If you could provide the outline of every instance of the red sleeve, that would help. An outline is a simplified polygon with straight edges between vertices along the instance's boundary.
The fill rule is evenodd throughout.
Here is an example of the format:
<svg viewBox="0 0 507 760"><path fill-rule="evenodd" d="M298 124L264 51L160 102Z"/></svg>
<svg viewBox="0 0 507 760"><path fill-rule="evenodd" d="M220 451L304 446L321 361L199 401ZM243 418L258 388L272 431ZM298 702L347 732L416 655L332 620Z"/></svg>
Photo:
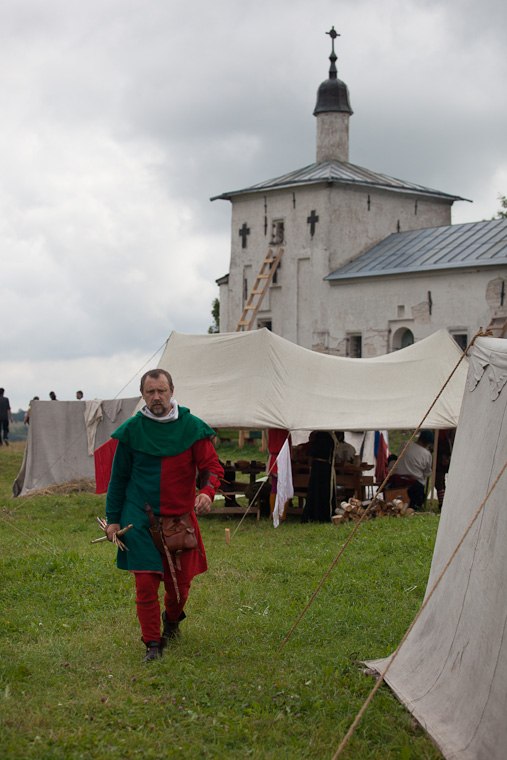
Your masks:
<svg viewBox="0 0 507 760"><path fill-rule="evenodd" d="M213 500L216 493L224 476L224 471L222 466L219 461L216 451L210 439L202 439L193 444L192 449L193 457L196 464L201 485L199 492L207 495Z"/></svg>

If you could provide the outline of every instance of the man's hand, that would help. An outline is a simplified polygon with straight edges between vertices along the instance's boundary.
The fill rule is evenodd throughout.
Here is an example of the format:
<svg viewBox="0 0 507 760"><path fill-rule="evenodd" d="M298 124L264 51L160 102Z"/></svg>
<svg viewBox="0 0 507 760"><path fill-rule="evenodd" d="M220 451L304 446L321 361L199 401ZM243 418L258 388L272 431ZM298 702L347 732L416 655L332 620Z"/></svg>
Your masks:
<svg viewBox="0 0 507 760"><path fill-rule="evenodd" d="M200 515L209 513L211 509L212 500L208 495L204 493L199 493L196 498L194 507L197 515Z"/></svg>
<svg viewBox="0 0 507 760"><path fill-rule="evenodd" d="M106 532L107 538L111 543L113 540L113 536L119 531L121 527L120 524L109 524L111 525L107 525Z"/></svg>

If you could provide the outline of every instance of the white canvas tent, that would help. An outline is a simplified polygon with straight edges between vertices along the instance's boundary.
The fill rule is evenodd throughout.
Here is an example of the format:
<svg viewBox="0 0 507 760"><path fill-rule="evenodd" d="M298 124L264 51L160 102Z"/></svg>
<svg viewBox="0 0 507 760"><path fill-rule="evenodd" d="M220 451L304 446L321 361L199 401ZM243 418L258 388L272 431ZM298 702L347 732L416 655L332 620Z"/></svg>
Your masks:
<svg viewBox="0 0 507 760"><path fill-rule="evenodd" d="M171 372L175 385L175 398L214 427L257 428L280 428L290 430L376 430L416 428L461 356L461 351L446 331L440 331L414 345L391 354L370 359L341 358L317 353L298 346L262 328L253 332L208 335L185 335L172 332L158 365ZM13 487L14 495L23 495L50 485L94 476L94 462L89 443L90 428L95 430L95 449L107 440L111 432L134 412L139 398L96 402L34 402L24 462ZM425 422L425 427L438 428L454 427L457 423L466 375L466 365L464 361ZM101 410L103 419L95 427L95 417Z"/></svg>
<svg viewBox="0 0 507 760"><path fill-rule="evenodd" d="M158 366L171 372L175 386L175 398L214 427L259 428L279 428L291 430L363 430L408 429L417 427L461 356L461 350L444 329L411 346L393 353L369 359L351 359L317 353L296 345L264 329L249 332L208 335L186 335L172 332ZM465 359L423 425L429 428L449 428L457 425L467 370Z"/></svg>
<svg viewBox="0 0 507 760"><path fill-rule="evenodd" d="M400 650L386 676L386 681L435 741L448 760L503 760L507 755L507 503L507 473L504 473L484 508ZM426 598L507 460L507 339L481 338L476 341L470 361L469 371L426 594ZM389 659L367 663L381 672L385 669Z"/></svg>
<svg viewBox="0 0 507 760"><path fill-rule="evenodd" d="M13 485L13 496L23 496L52 485L86 479L93 479L95 475L93 451L108 440L111 434L118 426L132 415L138 401L138 397L115 400L73 401L32 401L27 443L22 466Z"/></svg>

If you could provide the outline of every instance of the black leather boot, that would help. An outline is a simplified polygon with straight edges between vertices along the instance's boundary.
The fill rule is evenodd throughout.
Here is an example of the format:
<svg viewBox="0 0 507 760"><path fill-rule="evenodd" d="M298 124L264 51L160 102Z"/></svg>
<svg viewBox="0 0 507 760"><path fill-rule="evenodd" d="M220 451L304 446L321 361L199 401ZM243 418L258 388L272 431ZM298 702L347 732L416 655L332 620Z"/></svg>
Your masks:
<svg viewBox="0 0 507 760"><path fill-rule="evenodd" d="M179 619L176 621L168 621L166 610L162 614L162 618L163 628L161 640L161 649L168 645L169 641L173 641L179 638L181 634L179 628L179 624L186 616L184 612L181 613Z"/></svg>
<svg viewBox="0 0 507 760"><path fill-rule="evenodd" d="M162 657L162 649L161 642L155 641L145 642L146 648L146 653L143 661L146 662L158 659Z"/></svg>

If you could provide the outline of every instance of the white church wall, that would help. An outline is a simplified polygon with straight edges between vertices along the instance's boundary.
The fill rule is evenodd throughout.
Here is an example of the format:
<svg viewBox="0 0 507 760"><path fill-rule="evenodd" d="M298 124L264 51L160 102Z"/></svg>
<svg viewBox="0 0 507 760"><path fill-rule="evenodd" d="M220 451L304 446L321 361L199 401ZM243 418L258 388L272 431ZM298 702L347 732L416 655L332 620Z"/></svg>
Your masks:
<svg viewBox="0 0 507 760"><path fill-rule="evenodd" d="M267 291L258 316L259 320L271 323L275 331L284 337L308 348L326 343L333 317L330 311L329 286L323 280L331 271L360 254L388 235L397 231L450 223L450 206L446 203L395 193L344 186L311 185L303 187L270 191L265 194L247 194L233 198L231 225L231 255L228 285L221 288L221 294L228 288L221 314L221 331L234 330L241 315L245 297L251 289L270 244L273 224L280 221L284 228L284 254L277 278L278 284ZM245 230L246 247L242 246L241 230ZM307 220L315 218L313 225Z"/></svg>
<svg viewBox="0 0 507 760"><path fill-rule="evenodd" d="M317 222L313 238L307 220L315 206L315 194L302 189L273 191L265 195L253 194L235 199L232 205L231 236L231 255L228 286L221 286L228 289L228 303L227 314L221 313L221 330L226 331L234 330L243 308L244 278L247 274L247 290L250 291L270 246L273 222L282 221L284 226L284 253L277 276L278 285L274 284L267 292L258 315L261 321L272 317L275 331L296 343L306 328L298 326L298 311L303 310L306 323L308 314L308 302L317 297L324 277L329 273L328 264L329 257L324 245L324 239ZM239 233L245 224L249 233L246 237L246 248L242 248L242 238ZM326 195L324 189L317 196Z"/></svg>
<svg viewBox="0 0 507 760"><path fill-rule="evenodd" d="M348 355L348 335L362 335L362 357L376 356L394 350L393 335L400 329L409 329L417 341L442 328L447 329L452 333L466 334L468 341L480 327L486 328L493 316L507 316L506 306L502 304L502 283L507 277L507 267L482 271L459 272L455 271L439 272L426 275L409 275L392 278L380 278L330 285L329 352L339 355Z"/></svg>
<svg viewBox="0 0 507 760"><path fill-rule="evenodd" d="M229 292L228 283L224 283L219 285L219 291L220 313L219 324L220 332L225 332L225 326L229 324L230 320L229 314L230 310L229 303Z"/></svg>

